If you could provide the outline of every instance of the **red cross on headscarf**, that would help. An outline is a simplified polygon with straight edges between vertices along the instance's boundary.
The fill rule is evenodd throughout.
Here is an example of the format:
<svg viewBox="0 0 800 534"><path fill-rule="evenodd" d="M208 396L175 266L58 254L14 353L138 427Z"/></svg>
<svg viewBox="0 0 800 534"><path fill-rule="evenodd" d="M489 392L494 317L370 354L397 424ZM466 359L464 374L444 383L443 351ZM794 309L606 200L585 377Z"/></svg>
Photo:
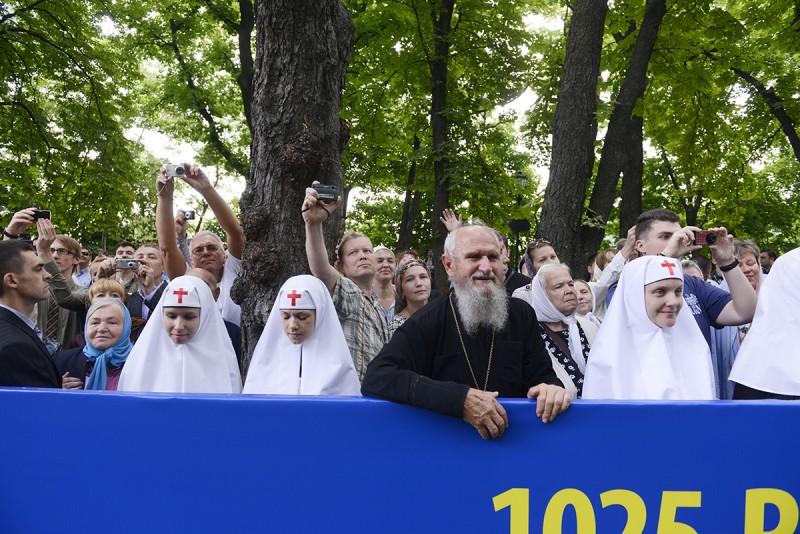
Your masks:
<svg viewBox="0 0 800 534"><path fill-rule="evenodd" d="M675 266L676 268L676 263L670 263L669 261L665 260L661 265L661 266L669 269L669 273L671 276L675 274L674 271Z"/></svg>
<svg viewBox="0 0 800 534"><path fill-rule="evenodd" d="M292 306L296 306L296 300L302 297L302 295L296 292L298 291L294 290L293 289L292 293L287 294L287 298L292 300Z"/></svg>
<svg viewBox="0 0 800 534"><path fill-rule="evenodd" d="M173 292L173 294L178 296L178 304L182 304L182 297L188 295L189 293L185 289L181 288Z"/></svg>

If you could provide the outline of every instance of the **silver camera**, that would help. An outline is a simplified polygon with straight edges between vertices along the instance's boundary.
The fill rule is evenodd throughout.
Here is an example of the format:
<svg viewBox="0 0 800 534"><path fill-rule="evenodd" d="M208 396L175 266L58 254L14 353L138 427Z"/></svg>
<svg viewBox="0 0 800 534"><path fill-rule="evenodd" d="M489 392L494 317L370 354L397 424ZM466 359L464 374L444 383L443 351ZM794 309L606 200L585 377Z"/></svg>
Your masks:
<svg viewBox="0 0 800 534"><path fill-rule="evenodd" d="M166 176L177 177L181 177L185 175L185 169L183 165L177 164L167 164L163 167L165 167L165 172Z"/></svg>
<svg viewBox="0 0 800 534"><path fill-rule="evenodd" d="M134 270L138 269L139 265L139 260L134 259L119 258L121 259L116 259L115 264L116 269L127 270Z"/></svg>

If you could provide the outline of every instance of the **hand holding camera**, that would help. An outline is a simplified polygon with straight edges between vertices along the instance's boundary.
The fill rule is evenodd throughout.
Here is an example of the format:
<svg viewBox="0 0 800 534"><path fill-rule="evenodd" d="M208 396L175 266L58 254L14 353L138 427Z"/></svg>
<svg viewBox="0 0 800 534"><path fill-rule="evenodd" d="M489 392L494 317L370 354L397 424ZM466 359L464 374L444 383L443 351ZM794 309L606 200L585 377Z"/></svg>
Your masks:
<svg viewBox="0 0 800 534"><path fill-rule="evenodd" d="M321 184L317 181L314 181L311 187L306 189L306 195L302 207L302 214L306 224L312 225L324 222L339 205L341 199L335 187Z"/></svg>
<svg viewBox="0 0 800 534"><path fill-rule="evenodd" d="M51 219L51 212L48 210L41 210L34 208L26 208L15 213L7 227L4 230L6 236L10 238L16 238L28 228L36 224L39 219Z"/></svg>

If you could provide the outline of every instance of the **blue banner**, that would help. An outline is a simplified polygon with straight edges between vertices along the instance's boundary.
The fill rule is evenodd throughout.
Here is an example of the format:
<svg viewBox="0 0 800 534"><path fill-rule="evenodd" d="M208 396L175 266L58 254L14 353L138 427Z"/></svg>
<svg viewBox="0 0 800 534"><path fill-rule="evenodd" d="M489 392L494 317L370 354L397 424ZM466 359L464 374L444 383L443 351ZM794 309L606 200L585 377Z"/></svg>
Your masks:
<svg viewBox="0 0 800 534"><path fill-rule="evenodd" d="M792 533L797 530L800 495L800 403L783 402L643 403L578 402L551 424L537 420L533 401L503 400L511 425L499 440L484 441L468 423L424 410L370 399L249 396L190 396L0 389L0 420L3 466L0 487L0 533L288 532L360 532L623 533Z"/></svg>

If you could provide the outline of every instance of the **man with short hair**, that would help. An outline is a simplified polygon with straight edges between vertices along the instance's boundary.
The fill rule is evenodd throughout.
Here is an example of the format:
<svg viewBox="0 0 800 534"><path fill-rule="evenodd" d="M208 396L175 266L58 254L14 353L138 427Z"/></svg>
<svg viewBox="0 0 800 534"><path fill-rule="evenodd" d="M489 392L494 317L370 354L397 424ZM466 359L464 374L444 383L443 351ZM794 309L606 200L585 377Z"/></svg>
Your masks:
<svg viewBox="0 0 800 534"><path fill-rule="evenodd" d="M568 408L572 399L556 376L543 343L533 308L518 299L510 299L503 286L500 256L500 243L494 232L485 226L467 225L454 230L447 236L442 262L453 284L453 290L447 298L439 298L414 314L402 325L369 366L362 387L362 394L421 407L462 418L474 426L484 439L499 437L508 426L508 417L496 397L537 398L537 414L546 423Z"/></svg>
<svg viewBox="0 0 800 534"><path fill-rule="evenodd" d="M129 295L135 293L138 288L135 273L133 269L117 269L115 266L115 278L123 287ZM134 243L126 240L121 242L116 245L114 258L104 261L104 269L107 269L108 262L114 262L121 259L134 259L136 248Z"/></svg>
<svg viewBox="0 0 800 534"><path fill-rule="evenodd" d="M39 235L36 244L38 256L45 264L45 268L51 275L50 283L55 276L60 276L70 294L77 294L86 290L73 282L72 275L78 264L80 253L80 244L70 237L62 234L56 234L50 219L38 219L37 224ZM43 334L45 342L53 354L57 350L73 348L73 338L83 330L86 313L85 305L81 308L74 307L68 308L60 305L51 287L52 297L36 304L37 312L36 321Z"/></svg>
<svg viewBox="0 0 800 534"><path fill-rule="evenodd" d="M32 245L23 241L0 241L0 386L11 387L40 387L61 388L61 377L47 349L39 335L36 326L29 316L33 314L35 305L39 302L50 298L48 283L51 275L44 269L44 261L38 257Z"/></svg>
<svg viewBox="0 0 800 534"><path fill-rule="evenodd" d="M131 317L148 319L158 303L164 290L168 284L163 278L164 271L162 254L156 243L145 243L136 250L134 257L140 264L135 271L138 289L129 296L127 306Z"/></svg>
<svg viewBox="0 0 800 534"><path fill-rule="evenodd" d="M760 261L763 274L768 274L774 262L778 257L775 251L767 249L760 251Z"/></svg>
<svg viewBox="0 0 800 534"><path fill-rule="evenodd" d="M734 254L733 239L723 226L707 230L716 234L716 243L709 246L712 256L728 285L730 293L705 283L703 280L690 276L684 276L683 296L688 308L692 313L709 346L711 342L710 326L719 327L745 324L752 320L756 304L756 293L739 267L739 263ZM655 209L641 214L637 220L635 233L636 239L635 245L639 255L665 255L665 264L680 259L689 252L700 250L702 245L694 245L695 233L703 230L693 226L681 227L678 215L667 209ZM616 288L616 283L609 290L606 300L609 304Z"/></svg>
<svg viewBox="0 0 800 534"><path fill-rule="evenodd" d="M191 267L201 268L210 272L218 282L221 292L217 305L224 319L240 326L241 314L240 306L231 299L230 292L236 278L241 270L241 263L244 241L244 233L237 217L229 205L216 190L203 170L195 165L184 163L185 174L179 178L201 194L226 234L227 254L221 238L212 232L206 231L197 232L190 244ZM174 177L166 175L165 168L162 167L157 178L157 195L156 222L159 247L163 253L166 272L170 279L184 275L187 269L185 258L176 241L176 219L173 213Z"/></svg>
<svg viewBox="0 0 800 534"><path fill-rule="evenodd" d="M90 249L84 246L81 246L76 271L72 273L72 278L76 285L83 287L88 287L91 283L91 277L89 271L89 266L92 260L92 255Z"/></svg>
<svg viewBox="0 0 800 534"><path fill-rule="evenodd" d="M336 269L330 265L322 231L322 224L341 202L341 195L333 203L321 205L317 190L307 187L302 209L306 234L306 252L311 272L325 284L331 294L359 379L363 380L368 364L378 353L389 338L389 329L378 297L373 288L373 283L377 268L371 241L365 235L350 230L343 235L337 253ZM339 276L340 270L345 276Z"/></svg>

